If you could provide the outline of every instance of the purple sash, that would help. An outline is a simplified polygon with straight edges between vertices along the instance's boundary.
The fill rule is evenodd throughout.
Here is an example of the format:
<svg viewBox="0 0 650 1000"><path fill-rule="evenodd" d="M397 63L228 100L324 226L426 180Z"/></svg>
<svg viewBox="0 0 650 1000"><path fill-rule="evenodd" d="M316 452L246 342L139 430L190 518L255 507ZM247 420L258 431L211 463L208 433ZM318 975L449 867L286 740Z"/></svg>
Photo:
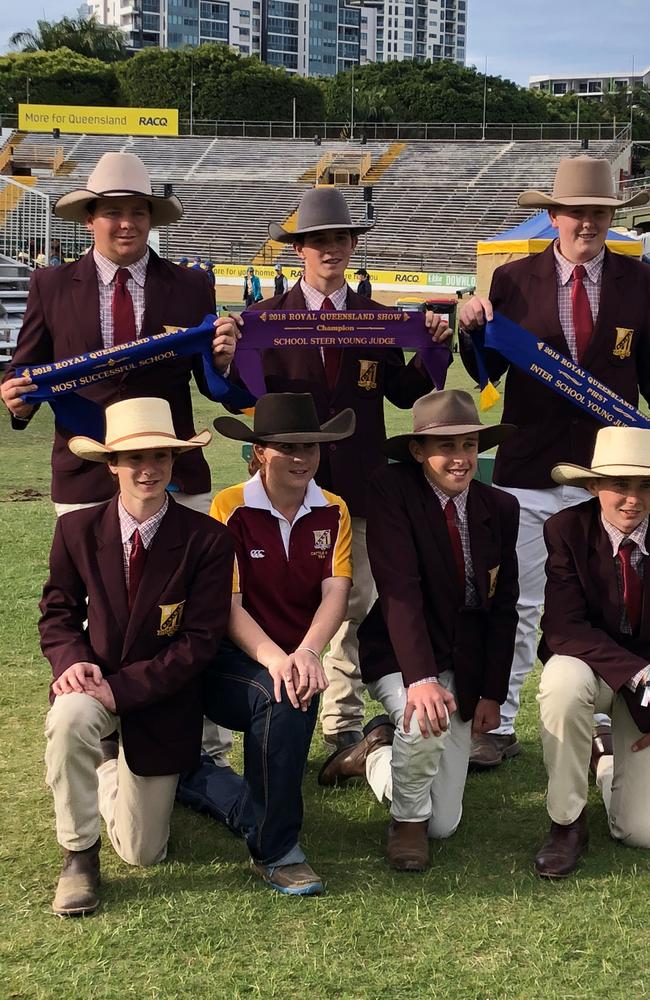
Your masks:
<svg viewBox="0 0 650 1000"><path fill-rule="evenodd" d="M434 342L425 325L425 315L420 312L403 312L397 309L383 312L347 311L243 311L242 336L237 345L235 361L242 379L251 393L258 397L266 392L260 351L265 349L280 348L393 348L417 350L424 365L437 390L444 388L447 369L451 361L451 354L447 344Z"/></svg>

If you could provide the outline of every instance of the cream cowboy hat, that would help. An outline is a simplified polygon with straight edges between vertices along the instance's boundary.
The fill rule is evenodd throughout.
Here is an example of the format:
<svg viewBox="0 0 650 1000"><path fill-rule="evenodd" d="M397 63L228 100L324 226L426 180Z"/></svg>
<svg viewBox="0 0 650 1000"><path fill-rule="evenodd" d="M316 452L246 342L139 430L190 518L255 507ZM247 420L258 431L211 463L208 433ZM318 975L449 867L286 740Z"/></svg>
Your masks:
<svg viewBox="0 0 650 1000"><path fill-rule="evenodd" d="M650 198L650 192L645 191L639 192L631 198L623 201L617 198L613 174L609 161L588 156L561 159L555 175L552 194L550 196L538 190L527 190L518 196L518 204L523 207L541 208L593 206L605 206L617 208L646 204Z"/></svg>
<svg viewBox="0 0 650 1000"><path fill-rule="evenodd" d="M271 238L277 242L292 243L297 237L322 230L347 229L353 235L361 234L373 228L373 223L361 224L353 224L346 200L338 189L330 186L310 189L302 197L299 204L295 230L289 231L275 223L269 224L268 230Z"/></svg>
<svg viewBox="0 0 650 1000"><path fill-rule="evenodd" d="M384 454L393 460L415 462L408 444L416 437L430 436L445 437L468 434L478 432L479 440L479 451L484 451L502 442L512 435L517 429L515 425L503 424L488 426L481 424L475 405L469 393L459 390L433 391L416 401L413 408L413 432L388 438L383 447Z"/></svg>
<svg viewBox="0 0 650 1000"><path fill-rule="evenodd" d="M650 429L622 427L605 427L597 432L591 468L587 468L570 464L558 464L552 469L551 474L554 481L563 485L583 485L586 480L605 477L624 477L641 476L650 478Z"/></svg>
<svg viewBox="0 0 650 1000"><path fill-rule="evenodd" d="M107 152L99 159L88 179L86 188L74 190L58 199L53 208L54 215L65 220L85 224L88 214L88 204L99 198L138 196L146 198L151 204L151 227L167 225L179 220L183 214L183 208L179 199L174 195L164 196L153 195L149 174L145 165L139 157L131 153Z"/></svg>
<svg viewBox="0 0 650 1000"><path fill-rule="evenodd" d="M213 435L206 429L187 440L178 439L174 428L170 406L167 400L149 397L122 400L107 407L105 411L106 431L104 444L87 437L76 436L69 439L68 446L73 453L84 460L98 462L106 462L113 453L159 448L169 448L179 454L197 447L206 447Z"/></svg>

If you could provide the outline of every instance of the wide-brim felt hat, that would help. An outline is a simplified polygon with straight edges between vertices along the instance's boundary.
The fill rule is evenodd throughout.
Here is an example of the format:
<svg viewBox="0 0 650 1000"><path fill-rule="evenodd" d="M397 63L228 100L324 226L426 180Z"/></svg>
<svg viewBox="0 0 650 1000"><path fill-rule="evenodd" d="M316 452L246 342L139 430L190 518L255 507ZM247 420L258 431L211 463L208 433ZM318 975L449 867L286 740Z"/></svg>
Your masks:
<svg viewBox="0 0 650 1000"><path fill-rule="evenodd" d="M345 229L350 231L351 235L363 234L373 228L373 223L353 223L346 200L339 190L330 186L312 188L304 194L299 204L295 229L290 231L275 223L270 223L268 229L270 237L277 242L292 243L298 237L319 231Z"/></svg>
<svg viewBox="0 0 650 1000"><path fill-rule="evenodd" d="M354 411L348 407L321 426L313 398L310 393L269 393L258 400L255 406L253 428L233 417L221 416L214 419L213 426L223 436L238 441L261 444L278 443L321 443L337 441L349 437L354 433L356 422Z"/></svg>
<svg viewBox="0 0 650 1000"><path fill-rule="evenodd" d="M84 436L73 436L67 444L73 453L84 460L98 462L108 462L110 456L115 453L153 449L168 448L179 454L197 447L205 447L213 436L207 428L187 440L178 439L174 428L170 406L167 400L151 397L122 400L107 407L105 413L106 429L104 443Z"/></svg>
<svg viewBox="0 0 650 1000"><path fill-rule="evenodd" d="M163 196L153 194L149 174L145 165L139 157L131 153L107 152L100 158L89 177L85 188L72 191L59 198L52 209L56 216L65 220L82 224L86 222L89 213L88 205L99 198L140 197L146 198L151 204L151 227L164 226L179 220L183 214L183 205L175 195Z"/></svg>
<svg viewBox="0 0 650 1000"><path fill-rule="evenodd" d="M468 434L478 432L479 442L479 451L484 451L503 442L518 430L515 425L503 424L488 426L481 424L474 402L469 394L461 390L433 391L417 400L413 408L413 428L412 432L395 436L386 440L383 447L384 454L395 461L416 462L408 446L414 438L429 436L444 437Z"/></svg>
<svg viewBox="0 0 650 1000"><path fill-rule="evenodd" d="M518 204L522 207L537 208L553 208L591 206L603 206L617 208L636 206L646 204L650 199L650 191L641 191L629 199L621 200L617 196L611 165L607 160L583 155L577 157L561 159L556 172L551 195L532 189L522 192L518 198Z"/></svg>
<svg viewBox="0 0 650 1000"><path fill-rule="evenodd" d="M650 428L605 427L597 433L591 468L584 467L568 463L555 465L551 472L553 480L561 485L584 485L586 480L608 477L626 478L635 476L650 477Z"/></svg>

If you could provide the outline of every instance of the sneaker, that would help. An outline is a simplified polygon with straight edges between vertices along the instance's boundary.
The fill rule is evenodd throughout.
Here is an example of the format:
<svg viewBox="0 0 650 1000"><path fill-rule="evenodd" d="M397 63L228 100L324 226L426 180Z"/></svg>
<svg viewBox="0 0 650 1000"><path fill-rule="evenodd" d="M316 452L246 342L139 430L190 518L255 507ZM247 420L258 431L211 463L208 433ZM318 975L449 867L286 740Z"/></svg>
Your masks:
<svg viewBox="0 0 650 1000"><path fill-rule="evenodd" d="M251 863L254 870L270 887L283 894L291 895L312 896L322 895L325 890L321 879L306 862L294 864L271 866L264 866L252 861Z"/></svg>

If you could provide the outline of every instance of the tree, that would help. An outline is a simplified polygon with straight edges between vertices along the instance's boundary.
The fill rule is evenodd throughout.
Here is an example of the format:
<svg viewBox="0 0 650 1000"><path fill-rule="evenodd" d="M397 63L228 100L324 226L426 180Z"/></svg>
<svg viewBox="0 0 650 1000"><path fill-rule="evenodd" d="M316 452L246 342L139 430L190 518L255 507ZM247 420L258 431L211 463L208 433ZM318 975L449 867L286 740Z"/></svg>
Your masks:
<svg viewBox="0 0 650 1000"><path fill-rule="evenodd" d="M118 27L100 24L94 15L88 18L81 17L73 18L65 17L58 21L38 20L36 29L28 29L14 33L9 40L10 45L24 52L53 51L64 47L87 57L99 59L103 62L114 62L127 58L127 53L125 35Z"/></svg>
<svg viewBox="0 0 650 1000"><path fill-rule="evenodd" d="M117 104L117 83L113 67L97 59L90 59L64 48L52 52L14 53L0 57L0 113L16 114L18 104L26 100L27 89L29 85L29 98L32 103L70 105L113 106Z"/></svg>

